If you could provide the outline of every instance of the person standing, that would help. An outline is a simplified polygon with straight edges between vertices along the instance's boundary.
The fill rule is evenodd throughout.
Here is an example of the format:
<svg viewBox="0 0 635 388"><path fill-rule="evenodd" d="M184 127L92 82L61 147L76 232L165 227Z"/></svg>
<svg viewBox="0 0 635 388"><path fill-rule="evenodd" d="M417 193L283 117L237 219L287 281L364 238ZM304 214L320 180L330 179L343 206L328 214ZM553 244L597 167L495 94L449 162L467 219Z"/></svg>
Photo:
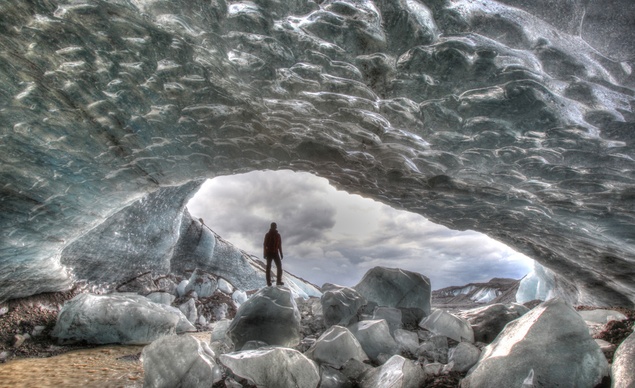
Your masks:
<svg viewBox="0 0 635 388"><path fill-rule="evenodd" d="M276 285L285 285L282 281L282 265L281 261L283 257L281 237L277 229L277 223L272 222L269 230L265 236L263 246L263 256L266 260L266 276L267 286L271 286L271 265L273 260L275 262L277 271L277 280Z"/></svg>

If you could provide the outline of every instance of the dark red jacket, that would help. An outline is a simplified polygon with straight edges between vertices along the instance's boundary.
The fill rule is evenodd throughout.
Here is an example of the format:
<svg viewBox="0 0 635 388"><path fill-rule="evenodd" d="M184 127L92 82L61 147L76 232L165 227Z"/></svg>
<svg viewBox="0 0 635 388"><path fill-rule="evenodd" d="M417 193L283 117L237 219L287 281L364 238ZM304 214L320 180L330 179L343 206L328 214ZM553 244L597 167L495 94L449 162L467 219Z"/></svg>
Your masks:
<svg viewBox="0 0 635 388"><path fill-rule="evenodd" d="M282 256L282 249L281 236L277 230L270 230L265 236L263 246L264 250L263 251L265 257L271 254L276 254L279 252Z"/></svg>

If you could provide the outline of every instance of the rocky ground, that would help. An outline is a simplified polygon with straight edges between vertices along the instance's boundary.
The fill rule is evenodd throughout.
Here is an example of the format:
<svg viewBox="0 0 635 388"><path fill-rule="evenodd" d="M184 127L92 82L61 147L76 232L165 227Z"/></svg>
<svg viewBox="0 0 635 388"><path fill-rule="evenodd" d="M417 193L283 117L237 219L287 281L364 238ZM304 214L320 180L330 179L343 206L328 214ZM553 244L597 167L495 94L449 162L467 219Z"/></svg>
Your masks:
<svg viewBox="0 0 635 388"><path fill-rule="evenodd" d="M0 305L0 364L15 359L51 357L74 350L90 348L95 346L83 343L70 345L60 345L49 335L55 324L58 312L62 304L83 290L76 288L67 292L43 294L18 300L13 300ZM635 310L626 309L617 307L613 309L626 315L629 319L622 321L613 321L606 325L602 331L593 336L602 339L617 346L632 332L635 321ZM440 388L457 387L464 374L454 372L449 374L428 377L426 387ZM435 304L436 308L446 308L452 311L476 307L474 304L462 299L461 303L454 303L447 305ZM578 306L578 310L589 310L595 308L590 306ZM612 361L613 351L605 353L609 362ZM235 309L231 308L228 312L228 318L234 317ZM539 302L532 302L525 304L531 308ZM204 302L210 306L214 296ZM220 388L225 384L221 382L214 386ZM217 302L230 302L221 298Z"/></svg>

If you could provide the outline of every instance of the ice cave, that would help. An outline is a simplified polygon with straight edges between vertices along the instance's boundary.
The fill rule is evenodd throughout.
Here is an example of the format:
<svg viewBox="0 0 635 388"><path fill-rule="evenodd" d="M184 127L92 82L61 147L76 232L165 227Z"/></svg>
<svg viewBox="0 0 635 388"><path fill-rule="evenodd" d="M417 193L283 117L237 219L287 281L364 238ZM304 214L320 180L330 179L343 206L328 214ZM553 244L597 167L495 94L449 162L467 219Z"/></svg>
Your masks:
<svg viewBox="0 0 635 388"><path fill-rule="evenodd" d="M0 3L0 301L67 288L77 279L98 283L120 281L148 271L159 273L179 269L187 261L204 262L214 241L185 210L185 203L205 179L261 169L304 171L323 177L338 188L419 214L455 230L477 230L522 252L553 273L554 292L573 303L633 307L635 302L635 4L630 0L525 1L521 0L186 0L8 0Z"/></svg>

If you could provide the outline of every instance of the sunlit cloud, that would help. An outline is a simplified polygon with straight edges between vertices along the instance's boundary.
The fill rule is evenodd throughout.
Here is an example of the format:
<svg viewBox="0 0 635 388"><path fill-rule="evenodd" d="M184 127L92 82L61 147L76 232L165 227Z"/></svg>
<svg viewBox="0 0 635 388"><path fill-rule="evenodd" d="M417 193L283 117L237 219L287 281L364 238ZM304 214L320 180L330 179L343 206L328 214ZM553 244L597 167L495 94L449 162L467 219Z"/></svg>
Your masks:
<svg viewBox="0 0 635 388"><path fill-rule="evenodd" d="M310 174L287 171L270 172L259 171L246 174L220 177L207 181L188 204L189 211L195 218L203 218L206 224L225 239L249 253L260 257L262 253L262 240L271 222L276 222L282 235L284 256L283 268L316 284L333 283L350 286L357 284L366 271L375 266L397 267L421 273L430 277L433 289L476 282L483 282L495 277L520 278L531 270L534 261L499 242L474 231L455 231L429 221L420 215L398 210L370 199L336 190L327 180Z"/></svg>

